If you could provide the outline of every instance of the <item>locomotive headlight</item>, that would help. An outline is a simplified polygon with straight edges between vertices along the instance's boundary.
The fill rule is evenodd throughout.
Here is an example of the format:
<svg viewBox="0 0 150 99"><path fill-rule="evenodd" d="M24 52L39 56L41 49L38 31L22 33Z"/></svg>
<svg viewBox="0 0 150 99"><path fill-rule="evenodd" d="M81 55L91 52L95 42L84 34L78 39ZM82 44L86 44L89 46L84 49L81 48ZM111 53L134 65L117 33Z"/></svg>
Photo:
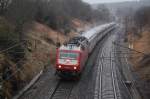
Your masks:
<svg viewBox="0 0 150 99"><path fill-rule="evenodd" d="M74 67L74 70L78 69L76 68L78 67Z"/></svg>
<svg viewBox="0 0 150 99"><path fill-rule="evenodd" d="M63 66L60 65L57 67L61 68Z"/></svg>

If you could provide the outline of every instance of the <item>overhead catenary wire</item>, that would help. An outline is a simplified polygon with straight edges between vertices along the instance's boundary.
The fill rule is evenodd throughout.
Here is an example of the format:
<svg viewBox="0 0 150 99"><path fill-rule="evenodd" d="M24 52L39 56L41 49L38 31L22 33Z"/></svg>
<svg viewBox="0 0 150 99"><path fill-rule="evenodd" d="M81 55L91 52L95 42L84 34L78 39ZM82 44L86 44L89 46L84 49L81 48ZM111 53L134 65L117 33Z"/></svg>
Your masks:
<svg viewBox="0 0 150 99"><path fill-rule="evenodd" d="M135 52L140 53L144 55L149 55L143 52L139 51L138 51L134 49L132 49L128 47L122 45L115 42L113 42L113 44L119 46L130 50Z"/></svg>
<svg viewBox="0 0 150 99"><path fill-rule="evenodd" d="M10 47L0 51L0 55L2 53L4 53L10 52L10 50L20 45L22 45L27 41L22 41L24 42L17 43L11 46ZM6 78L8 79L6 80L10 80L12 76L13 77L16 73L18 73L19 70L20 72L22 68L18 68L14 71L16 72L14 72ZM16 66L24 60L25 60L26 57L22 57L24 58L19 58L19 61L16 63L12 65ZM14 68L11 66L9 66L9 70L12 70ZM18 52L21 53L26 53L24 52ZM17 52L12 52L15 53L19 53Z"/></svg>
<svg viewBox="0 0 150 99"><path fill-rule="evenodd" d="M16 47L25 43L27 41L23 41L25 42L22 42L15 44L14 45L10 47L0 51L0 54L8 51L9 50L10 50Z"/></svg>
<svg viewBox="0 0 150 99"><path fill-rule="evenodd" d="M14 72L6 78L8 79L6 80L10 80L11 78L12 77L20 71L23 72L22 69L25 67L20 67L22 68L16 68L15 72ZM20 60L16 63L12 65L16 66L20 63L24 61L26 58L27 57L22 57L24 58L20 58ZM10 66L9 67L10 70L14 68ZM3 80L3 82L4 82L4 81Z"/></svg>
<svg viewBox="0 0 150 99"><path fill-rule="evenodd" d="M21 71L22 68L17 68L16 71L9 76L8 75L7 80L10 80L11 78L12 77L20 71ZM21 58L20 61L19 61L15 64L14 65L16 66L24 60L25 60L25 56L24 58ZM10 69L13 69L13 67L9 66ZM4 82L4 81L3 80L3 82Z"/></svg>

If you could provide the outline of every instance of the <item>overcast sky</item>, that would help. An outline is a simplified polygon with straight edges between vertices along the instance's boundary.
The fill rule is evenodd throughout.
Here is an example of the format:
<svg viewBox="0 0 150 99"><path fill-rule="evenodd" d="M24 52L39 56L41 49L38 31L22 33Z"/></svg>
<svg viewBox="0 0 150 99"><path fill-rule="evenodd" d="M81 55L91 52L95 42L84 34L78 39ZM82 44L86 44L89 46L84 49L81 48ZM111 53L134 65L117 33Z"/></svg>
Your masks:
<svg viewBox="0 0 150 99"><path fill-rule="evenodd" d="M137 0L82 0L91 4L100 3L104 3L117 2L130 1L139 1Z"/></svg>

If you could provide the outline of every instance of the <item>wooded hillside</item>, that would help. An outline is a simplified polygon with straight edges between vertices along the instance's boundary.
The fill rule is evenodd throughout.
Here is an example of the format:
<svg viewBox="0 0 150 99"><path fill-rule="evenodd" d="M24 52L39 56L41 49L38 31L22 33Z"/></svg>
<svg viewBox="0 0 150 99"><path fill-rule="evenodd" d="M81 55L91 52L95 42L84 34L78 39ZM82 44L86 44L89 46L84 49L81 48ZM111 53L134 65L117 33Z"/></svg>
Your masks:
<svg viewBox="0 0 150 99"><path fill-rule="evenodd" d="M106 22L110 21L109 17L110 15L109 10L104 6L98 9L92 9L90 5L79 0L0 0L0 87L0 98L4 98L11 99L13 95L14 95L28 83L40 70L44 68L46 62L48 63L50 53L52 53L52 60L54 61L55 50L53 50L56 46L56 37L57 33L61 36L60 40L66 39L70 37L74 36L75 32L79 32L75 26L75 25L82 26L79 24L86 23L91 24L101 22Z"/></svg>

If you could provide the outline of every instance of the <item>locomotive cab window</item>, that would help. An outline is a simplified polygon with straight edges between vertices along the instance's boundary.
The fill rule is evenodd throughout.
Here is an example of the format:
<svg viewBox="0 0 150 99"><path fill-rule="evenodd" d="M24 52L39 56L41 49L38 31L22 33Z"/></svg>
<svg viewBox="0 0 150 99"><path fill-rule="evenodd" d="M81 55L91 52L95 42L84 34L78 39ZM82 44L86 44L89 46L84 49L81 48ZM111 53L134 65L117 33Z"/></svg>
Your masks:
<svg viewBox="0 0 150 99"><path fill-rule="evenodd" d="M79 55L78 53L66 52L60 52L59 58L62 59L68 58L71 59L76 59L80 56Z"/></svg>

